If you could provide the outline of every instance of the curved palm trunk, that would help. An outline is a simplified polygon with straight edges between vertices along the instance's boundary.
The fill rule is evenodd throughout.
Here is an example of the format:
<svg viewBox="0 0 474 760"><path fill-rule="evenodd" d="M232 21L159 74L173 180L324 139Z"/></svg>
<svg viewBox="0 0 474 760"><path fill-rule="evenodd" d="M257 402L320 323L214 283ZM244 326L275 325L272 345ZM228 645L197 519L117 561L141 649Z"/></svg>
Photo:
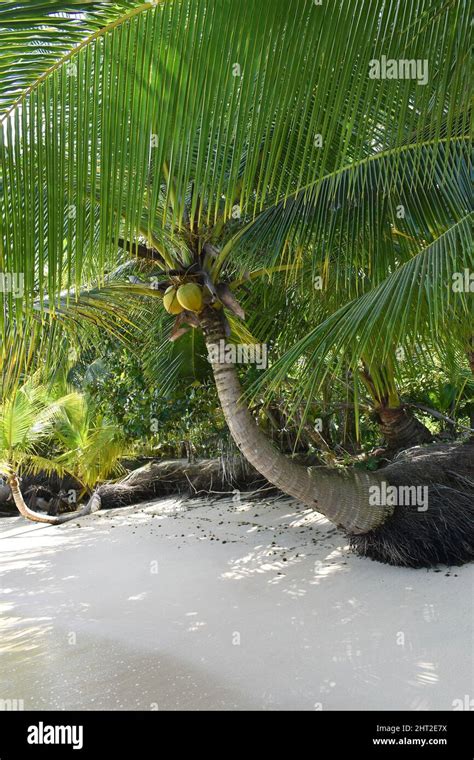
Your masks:
<svg viewBox="0 0 474 760"><path fill-rule="evenodd" d="M210 350L210 357L219 397L230 432L244 456L266 479L283 491L323 514L330 520L350 533L351 546L359 554L386 563L411 567L430 567L438 564L457 565L474 560L474 487L472 478L473 446L441 447L436 451L418 447L407 452L385 468L375 473L348 470L344 471L325 468L307 468L291 461L274 448L261 432L242 400L242 391L234 366L221 359L218 351ZM417 506L371 506L369 495L370 486L404 488L424 485L429 491L429 508L420 512ZM208 348L225 341L223 325L215 311L208 309L201 315L201 324Z"/></svg>
<svg viewBox="0 0 474 760"><path fill-rule="evenodd" d="M325 468L308 468L293 462L277 450L261 431L247 408L242 402L242 390L234 365L220 360L219 352L213 349L225 341L224 329L220 316L213 310L208 308L203 313L200 320L209 352L218 394L228 427L239 449L250 463L271 483L284 492L320 512L337 525L355 534L364 533L382 524L393 511L392 507L371 505L369 488L374 485L380 486L381 480L380 474L352 470L348 471Z"/></svg>
<svg viewBox="0 0 474 760"><path fill-rule="evenodd" d="M71 513L53 516L41 514L30 509L25 502L19 486L18 480L16 476L12 476L9 480L9 484L14 502L18 510L22 516L32 521L54 525L61 524L98 511L101 507L101 496L96 492L93 494L88 502L81 510Z"/></svg>
<svg viewBox="0 0 474 760"><path fill-rule="evenodd" d="M422 444L432 442L433 437L430 431L408 410L404 409L400 402L393 378L386 368L376 368L371 370L365 365L360 377L373 401L381 434L385 440L388 451L394 454L400 450L407 449ZM380 391L377 387L372 376L375 371L379 376L379 380L385 379L385 391Z"/></svg>
<svg viewBox="0 0 474 760"><path fill-rule="evenodd" d="M406 449L418 445L432 442L433 437L429 430L412 414L401 407L396 407L392 408L384 406L379 406L377 410L381 432L390 450L396 451L402 449Z"/></svg>

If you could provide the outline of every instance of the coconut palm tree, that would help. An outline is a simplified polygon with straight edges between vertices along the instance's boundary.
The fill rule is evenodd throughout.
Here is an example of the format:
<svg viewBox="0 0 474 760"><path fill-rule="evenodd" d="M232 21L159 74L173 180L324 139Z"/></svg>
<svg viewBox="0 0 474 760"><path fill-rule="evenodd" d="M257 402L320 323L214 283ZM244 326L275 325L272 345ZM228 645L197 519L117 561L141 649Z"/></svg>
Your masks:
<svg viewBox="0 0 474 760"><path fill-rule="evenodd" d="M123 434L117 425L112 424L99 413L83 394L73 391L63 394L59 388L49 388L40 382L38 373L16 389L0 405L0 470L4 490L8 489L21 514L29 519L52 524L59 524L100 509L100 497L92 491L101 482L112 475L122 473L119 460L127 452ZM70 475L91 499L83 508L71 514L53 515L43 515L28 507L24 501L19 485L17 475L20 471L24 474ZM79 503L83 494L77 494Z"/></svg>
<svg viewBox="0 0 474 760"><path fill-rule="evenodd" d="M313 282L330 284L348 299L305 336L275 368L276 377L310 348L315 362L297 391L319 381L320 368L343 361L358 372L360 359L374 381L400 344L413 354L415 346L449 342L454 331L458 342L471 341L469 286L452 289L453 280L471 266L469 219L464 183L467 172L469 107L467 6L449 2L436 9L429 0L315 3L310 0L166 0L150 3L128 3L109 20L83 22L85 32L74 48L58 42L58 55L48 68L33 54L27 75L16 79L21 63L14 57L9 66L0 125L0 246L5 279L0 328L2 337L19 314L30 316L38 302L40 319L54 319L63 288L72 300L86 287L103 285L109 271L130 257L146 261L160 272L150 292L176 313L173 340L189 329L201 329L208 347L223 344L244 312L237 298L240 287L263 271L287 265L316 303L320 294ZM350 531L365 554L406 565L473 559L474 538L468 497L442 468L447 454L437 456L435 486L429 464L407 461L377 473L304 468L282 457L262 434L245 405L235 367L213 351L212 369L228 426L241 451L268 480ZM420 482L432 485L429 515L370 502L370 492L386 481L402 486ZM191 286L201 295L179 302L179 288ZM4 25L12 35L12 11L7 10ZM12 282L19 272L25 280Z"/></svg>
<svg viewBox="0 0 474 760"><path fill-rule="evenodd" d="M20 513L25 517L34 521L55 524L60 524L93 511L100 507L100 499L95 493L86 506L74 514L45 515L29 508L23 498L17 473L21 470L34 473L41 471L47 474L63 475L67 469L64 463L44 455L44 447L54 440L58 422L64 415L74 414L74 410L81 401L80 395L73 393L62 395L48 391L44 386L38 385L34 377L19 388L0 405L0 471L3 475L2 482L8 483L12 498Z"/></svg>
<svg viewBox="0 0 474 760"><path fill-rule="evenodd" d="M64 453L60 454L56 457L56 462L70 472L83 487L84 491L91 493L97 484L109 477L124 473L119 461L126 453L126 444L123 433L118 426L105 418L84 395L78 394L77 403L72 407L66 408L55 426L55 438Z"/></svg>

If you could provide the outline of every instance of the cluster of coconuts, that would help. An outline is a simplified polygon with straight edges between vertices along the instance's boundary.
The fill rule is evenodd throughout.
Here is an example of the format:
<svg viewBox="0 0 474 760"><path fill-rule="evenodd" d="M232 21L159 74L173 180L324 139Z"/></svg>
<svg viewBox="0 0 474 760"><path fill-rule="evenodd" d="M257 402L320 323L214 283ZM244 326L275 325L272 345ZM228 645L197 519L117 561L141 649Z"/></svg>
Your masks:
<svg viewBox="0 0 474 760"><path fill-rule="evenodd" d="M167 312L173 315L177 315L185 310L198 313L204 308L203 292L201 286L195 283L186 283L178 287L172 286L168 287L164 294L163 301L163 305Z"/></svg>

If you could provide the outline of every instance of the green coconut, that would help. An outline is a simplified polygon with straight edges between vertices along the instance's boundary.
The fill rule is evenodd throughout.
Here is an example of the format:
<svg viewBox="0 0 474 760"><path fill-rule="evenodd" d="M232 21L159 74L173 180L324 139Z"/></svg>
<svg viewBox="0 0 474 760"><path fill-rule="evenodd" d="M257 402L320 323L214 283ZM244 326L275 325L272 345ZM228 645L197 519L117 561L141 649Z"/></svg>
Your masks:
<svg viewBox="0 0 474 760"><path fill-rule="evenodd" d="M177 298L177 292L175 287L171 286L165 291L163 299L163 303L164 307L168 313L175 315L181 313L184 309L180 303Z"/></svg>
<svg viewBox="0 0 474 760"><path fill-rule="evenodd" d="M193 283L187 283L179 287L177 291L177 299L182 308L188 311L199 312L203 309L203 296L201 287L197 284Z"/></svg>

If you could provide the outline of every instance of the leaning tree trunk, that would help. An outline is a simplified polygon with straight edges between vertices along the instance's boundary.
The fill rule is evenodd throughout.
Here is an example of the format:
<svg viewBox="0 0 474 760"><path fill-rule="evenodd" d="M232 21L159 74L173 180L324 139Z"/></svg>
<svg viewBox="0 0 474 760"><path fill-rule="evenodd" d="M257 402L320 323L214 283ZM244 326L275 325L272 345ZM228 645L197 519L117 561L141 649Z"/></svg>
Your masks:
<svg viewBox="0 0 474 760"><path fill-rule="evenodd" d="M51 516L53 515L44 515L30 509L25 502L19 486L18 480L16 476L9 477L9 484L14 502L18 510L22 516L32 521L54 525L61 524L84 516L100 510L101 506L101 497L97 492L93 493L87 504L81 509L73 513Z"/></svg>
<svg viewBox="0 0 474 760"><path fill-rule="evenodd" d="M201 318L201 324L211 359L216 358L211 364L220 401L226 421L232 436L243 455L267 480L281 490L320 512L336 524L354 533L362 533L381 525L393 510L387 507L370 505L370 486L380 485L380 476L376 473L322 468L310 468L295 463L278 451L262 432L242 400L242 390L234 365L227 362L225 356L220 357L217 349L225 339L224 328L220 317L214 310L206 309Z"/></svg>
<svg viewBox="0 0 474 760"><path fill-rule="evenodd" d="M469 476L472 471L472 448L465 447L462 476L452 472L452 458L441 455L435 460L396 462L377 472L366 472L353 469L308 468L293 462L278 451L263 434L242 400L242 390L234 365L228 362L227 352L218 349L225 344L225 333L221 315L208 307L201 315L200 321L209 354L219 398L229 430L242 454L268 481L284 492L319 512L350 534L353 547L361 554L383 562L414 567L429 566L439 563L460 564L474 559L474 482ZM416 507L382 504L374 506L370 497L376 487L381 494L389 485L398 488L415 487L429 484L430 508L422 512Z"/></svg>
<svg viewBox="0 0 474 760"><path fill-rule="evenodd" d="M387 384L385 391L379 392L368 367L364 365L361 378L374 402L377 422L386 444L385 451L391 456L400 451L415 446L432 442L433 438L431 433L410 411L405 409L400 403L394 406L390 406L389 399L391 395Z"/></svg>
<svg viewBox="0 0 474 760"><path fill-rule="evenodd" d="M400 406L393 408L381 406L377 408L380 430L388 446L388 449L394 452L400 450L423 444L432 442L433 437L429 430L409 411Z"/></svg>

